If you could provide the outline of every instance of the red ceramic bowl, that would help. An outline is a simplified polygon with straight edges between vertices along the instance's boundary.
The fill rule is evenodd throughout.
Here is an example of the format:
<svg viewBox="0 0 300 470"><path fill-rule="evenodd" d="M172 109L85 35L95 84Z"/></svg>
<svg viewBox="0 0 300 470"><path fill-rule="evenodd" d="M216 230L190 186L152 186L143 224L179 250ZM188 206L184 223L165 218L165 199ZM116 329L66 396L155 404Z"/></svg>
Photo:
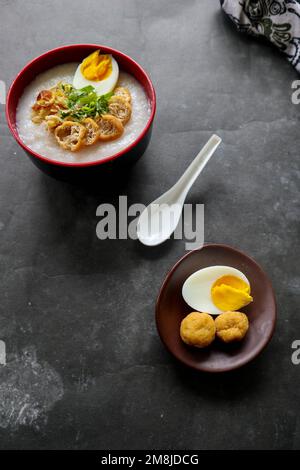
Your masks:
<svg viewBox="0 0 300 470"><path fill-rule="evenodd" d="M119 51L112 48L96 44L74 44L60 47L49 51L34 59L23 68L16 77L11 86L8 93L6 105L6 114L8 125L13 136L21 147L24 149L32 161L39 169L52 176L62 179L67 180L92 178L101 175L103 176L122 171L136 161L144 152L149 144L156 107L156 100L154 87L150 79L147 74L140 65L131 58ZM120 152L93 162L67 163L50 159L32 150L23 143L19 136L16 124L16 111L19 99L22 95L25 88L37 75L57 65L72 62L80 62L93 51L100 48L103 53L112 54L118 62L120 69L132 74L140 83L143 87L150 103L151 111L149 119L143 131L134 142Z"/></svg>

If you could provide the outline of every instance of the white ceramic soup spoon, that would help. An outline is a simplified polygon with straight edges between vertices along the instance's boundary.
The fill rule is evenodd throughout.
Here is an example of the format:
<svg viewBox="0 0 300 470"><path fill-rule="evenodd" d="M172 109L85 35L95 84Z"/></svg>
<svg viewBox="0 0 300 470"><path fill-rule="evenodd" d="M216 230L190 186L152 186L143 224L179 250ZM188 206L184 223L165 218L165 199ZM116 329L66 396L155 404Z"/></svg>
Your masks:
<svg viewBox="0 0 300 470"><path fill-rule="evenodd" d="M144 245L151 246L155 246L160 244L167 240L175 230L179 222L183 207L184 202L189 191L195 181L221 142L221 138L216 135L213 135L208 141L189 166L174 186L146 207L140 216L137 223L137 234L138 238Z"/></svg>

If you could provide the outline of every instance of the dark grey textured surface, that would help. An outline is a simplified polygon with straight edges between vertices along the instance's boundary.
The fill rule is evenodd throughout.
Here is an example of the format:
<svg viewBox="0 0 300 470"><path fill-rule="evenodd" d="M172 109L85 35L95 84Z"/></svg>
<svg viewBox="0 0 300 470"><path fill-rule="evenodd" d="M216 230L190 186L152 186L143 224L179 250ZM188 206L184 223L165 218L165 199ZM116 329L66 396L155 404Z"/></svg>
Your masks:
<svg viewBox="0 0 300 470"><path fill-rule="evenodd" d="M75 0L1 1L0 34L2 49L0 61L1 79L9 83L25 63L45 50L63 44L81 42L97 42L113 46L131 55L149 71L157 91L158 109L150 147L122 186L96 195L46 177L33 166L8 132L1 106L1 205L0 214L1 283L0 336L7 344L8 365L0 368L0 448L96 448L101 449L202 448L299 448L300 367L291 364L291 342L300 338L300 316L296 296L299 291L297 208L299 197L299 107L291 104L291 81L297 78L296 73L280 54L269 46L238 35L219 10L219 2L210 0L192 1ZM184 252L184 241L173 241L151 251L133 241L100 241L95 237L96 207L102 202L115 202L119 194L127 194L130 202L147 203L173 184L213 131L223 137L223 144L191 192L188 202L205 202L205 241L231 244L253 256L267 270L275 288L279 310L276 334L268 348L256 361L239 371L222 376L208 376L186 370L170 358L157 337L154 320L155 299L165 273Z"/></svg>

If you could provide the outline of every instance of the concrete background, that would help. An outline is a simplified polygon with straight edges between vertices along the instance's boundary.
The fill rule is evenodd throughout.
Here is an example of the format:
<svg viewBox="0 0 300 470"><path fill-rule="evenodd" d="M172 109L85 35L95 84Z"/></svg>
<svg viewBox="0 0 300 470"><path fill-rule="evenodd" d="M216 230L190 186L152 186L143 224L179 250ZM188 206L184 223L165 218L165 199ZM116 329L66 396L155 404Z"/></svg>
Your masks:
<svg viewBox="0 0 300 470"><path fill-rule="evenodd" d="M30 162L9 133L1 105L1 173L0 230L1 270L0 337L7 344L7 366L0 366L0 448L63 449L130 449L299 448L300 367L291 363L292 341L300 339L298 247L299 187L299 108L291 103L291 82L299 77L282 55L269 46L239 35L221 13L218 1L132 0L1 1L0 37L2 48L0 63L1 78L8 84L28 61L46 50L62 44L85 42L103 43L122 50L140 62L150 74L157 92L158 108L149 149L122 185L95 192L73 187L44 176ZM273 282L279 307L276 333L270 345L256 361L236 372L216 376L194 373L176 363L164 349L157 335L154 320L154 305L159 288L167 271L185 252L184 241L171 241L151 251L131 240L99 241L96 237L96 207L103 202L117 202L119 194L126 194L130 204L136 202L148 203L174 183L213 131L223 137L223 144L189 195L188 202L205 204L205 241L231 244L254 257L268 273Z"/></svg>

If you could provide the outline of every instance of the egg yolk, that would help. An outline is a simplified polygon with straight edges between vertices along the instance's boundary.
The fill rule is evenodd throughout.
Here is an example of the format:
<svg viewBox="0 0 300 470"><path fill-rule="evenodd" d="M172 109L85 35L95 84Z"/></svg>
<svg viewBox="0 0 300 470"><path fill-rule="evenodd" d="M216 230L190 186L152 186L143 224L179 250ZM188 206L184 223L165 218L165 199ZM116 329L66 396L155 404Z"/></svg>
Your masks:
<svg viewBox="0 0 300 470"><path fill-rule="evenodd" d="M212 286L211 290L211 294L212 300L216 307L223 311L233 311L238 310L253 301L253 299L250 294L250 286L246 282L239 278L235 276L231 275L225 275L216 280Z"/></svg>
<svg viewBox="0 0 300 470"><path fill-rule="evenodd" d="M108 55L101 55L99 49L88 56L82 63L80 68L81 72L86 79L92 81L100 81L107 78L111 74L112 68L111 57Z"/></svg>

